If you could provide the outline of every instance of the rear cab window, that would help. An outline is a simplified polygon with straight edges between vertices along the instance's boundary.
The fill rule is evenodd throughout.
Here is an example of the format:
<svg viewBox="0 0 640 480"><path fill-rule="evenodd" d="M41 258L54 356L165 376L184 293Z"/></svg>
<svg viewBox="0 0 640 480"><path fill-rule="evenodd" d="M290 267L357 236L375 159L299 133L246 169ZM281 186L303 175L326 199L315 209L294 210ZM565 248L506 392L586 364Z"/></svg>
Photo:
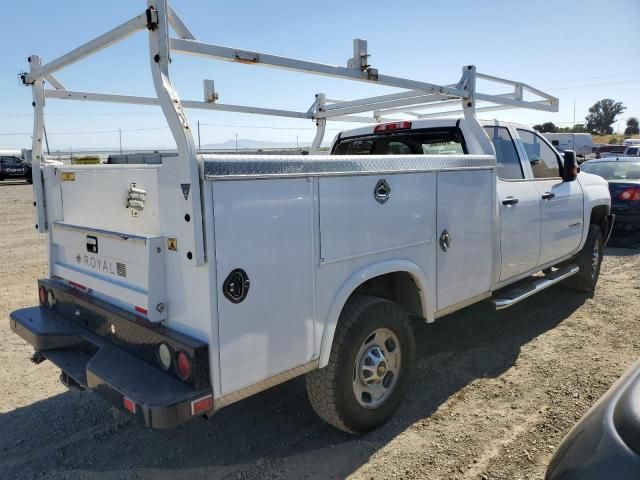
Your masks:
<svg viewBox="0 0 640 480"><path fill-rule="evenodd" d="M458 155L467 153L462 133L456 126L447 128L434 128L406 130L370 134L354 137L348 137L339 139L334 146L331 155L420 155L424 154L433 155Z"/></svg>

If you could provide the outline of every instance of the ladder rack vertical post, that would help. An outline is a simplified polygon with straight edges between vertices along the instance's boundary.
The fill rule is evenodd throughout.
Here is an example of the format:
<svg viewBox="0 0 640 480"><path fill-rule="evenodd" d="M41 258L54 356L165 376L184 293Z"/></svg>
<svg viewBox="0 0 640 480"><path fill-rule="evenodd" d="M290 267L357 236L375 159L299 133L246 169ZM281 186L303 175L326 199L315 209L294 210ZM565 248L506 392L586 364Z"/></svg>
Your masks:
<svg viewBox="0 0 640 480"><path fill-rule="evenodd" d="M193 135L186 116L179 98L170 80L169 71L170 56L168 4L167 0L148 0L147 16L148 20L150 62L154 87L163 112L176 143L179 163L175 185L176 193L181 195L181 189L186 192L184 200L186 204L180 211L180 216L187 214L191 220L184 227L190 230L185 239L179 239L186 248L181 251L191 252L191 256L186 256L184 260L197 266L204 265L205 259L199 165Z"/></svg>
<svg viewBox="0 0 640 480"><path fill-rule="evenodd" d="M42 172L41 167L43 162L42 155L44 128L44 105L45 101L44 90L44 82L43 77L39 77L32 83L32 96L34 112L34 120L32 142L32 177L34 194L36 201L37 228L40 233L46 232L48 228L46 215ZM29 56L30 69L31 73L41 67L41 58L37 55Z"/></svg>
<svg viewBox="0 0 640 480"><path fill-rule="evenodd" d="M326 117L319 118L316 116L315 118L317 130L309 152L311 155L316 154L321 146L323 139L325 131L327 121ZM320 93L317 100L316 105L315 113L324 112L325 108L325 104L326 98L324 93Z"/></svg>
<svg viewBox="0 0 640 480"><path fill-rule="evenodd" d="M477 142L479 148L484 154L496 156L496 153L493 144L487 135L483 127L478 120L476 114L476 101L475 97L476 87L476 67L472 65L463 67L463 79L465 79L464 89L468 94L461 99L464 117L468 127L473 133L472 137L467 140Z"/></svg>

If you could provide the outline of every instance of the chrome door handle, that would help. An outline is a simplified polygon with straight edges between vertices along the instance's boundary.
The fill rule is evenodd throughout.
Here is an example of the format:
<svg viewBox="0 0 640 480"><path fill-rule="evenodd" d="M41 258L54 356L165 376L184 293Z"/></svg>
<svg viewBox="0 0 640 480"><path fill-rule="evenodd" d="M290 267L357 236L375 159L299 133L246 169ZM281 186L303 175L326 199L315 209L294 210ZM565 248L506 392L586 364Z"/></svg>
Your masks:
<svg viewBox="0 0 640 480"><path fill-rule="evenodd" d="M502 200L502 204L505 205L514 205L518 203L519 201L519 199L512 196L509 196Z"/></svg>
<svg viewBox="0 0 640 480"><path fill-rule="evenodd" d="M445 253L451 246L452 238L449 232L445 229L441 234L440 238L439 239L439 243L441 248Z"/></svg>
<svg viewBox="0 0 640 480"><path fill-rule="evenodd" d="M549 192L545 192L542 196L541 198L545 200L549 200L555 197L555 193Z"/></svg>

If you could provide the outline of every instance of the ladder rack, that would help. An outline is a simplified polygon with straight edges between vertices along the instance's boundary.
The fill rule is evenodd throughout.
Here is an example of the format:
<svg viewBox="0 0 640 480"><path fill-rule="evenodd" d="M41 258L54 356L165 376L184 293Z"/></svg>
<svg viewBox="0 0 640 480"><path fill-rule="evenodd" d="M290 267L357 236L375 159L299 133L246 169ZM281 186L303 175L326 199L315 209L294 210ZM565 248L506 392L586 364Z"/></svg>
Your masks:
<svg viewBox="0 0 640 480"><path fill-rule="evenodd" d="M212 110L305 119L315 122L317 129L311 150L313 154L321 146L327 120L368 123L397 120L387 115L400 115L423 118L461 114L479 126L475 112L522 108L558 112L558 99L524 83L479 73L474 66L464 66L458 83L441 85L383 74L370 65L366 40L356 39L353 43L353 56L347 60L345 67L314 62L200 42L169 4L167 0L147 0L146 10L128 21L44 65L36 54L29 57L30 71L21 75L23 83L33 88L34 122L32 156L34 171L39 171L41 165L45 98L160 106L175 139L182 167L183 180L195 187L199 180L199 169L193 137L183 108ZM213 80L204 80L204 100L180 100L170 80L169 65L172 53L192 55L255 66L271 67L398 88L402 92L347 101L330 100L322 93L317 93L306 112L219 103ZM58 71L146 28L149 36L149 55L156 97L145 97L69 90L53 75ZM485 94L476 90L477 79L504 85L506 91L501 94ZM47 227L43 202L37 201L39 231L44 232ZM199 191L194 191L190 199L194 212L201 212ZM34 177L36 199L43 199L42 182ZM201 264L204 254L200 251L196 253L197 264ZM524 100L524 93L535 96L535 100ZM44 87L46 80L54 89ZM196 229L198 221L192 223Z"/></svg>

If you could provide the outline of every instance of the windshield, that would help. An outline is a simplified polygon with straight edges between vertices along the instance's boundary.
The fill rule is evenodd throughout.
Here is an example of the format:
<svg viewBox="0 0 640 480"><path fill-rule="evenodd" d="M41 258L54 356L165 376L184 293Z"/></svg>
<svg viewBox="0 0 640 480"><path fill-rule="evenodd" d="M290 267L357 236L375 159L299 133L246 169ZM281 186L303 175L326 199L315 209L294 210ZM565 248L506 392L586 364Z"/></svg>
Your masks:
<svg viewBox="0 0 640 480"><path fill-rule="evenodd" d="M618 161L607 161L605 162L589 162L583 163L580 167L582 171L600 176L607 180L640 180L640 161L636 162Z"/></svg>

